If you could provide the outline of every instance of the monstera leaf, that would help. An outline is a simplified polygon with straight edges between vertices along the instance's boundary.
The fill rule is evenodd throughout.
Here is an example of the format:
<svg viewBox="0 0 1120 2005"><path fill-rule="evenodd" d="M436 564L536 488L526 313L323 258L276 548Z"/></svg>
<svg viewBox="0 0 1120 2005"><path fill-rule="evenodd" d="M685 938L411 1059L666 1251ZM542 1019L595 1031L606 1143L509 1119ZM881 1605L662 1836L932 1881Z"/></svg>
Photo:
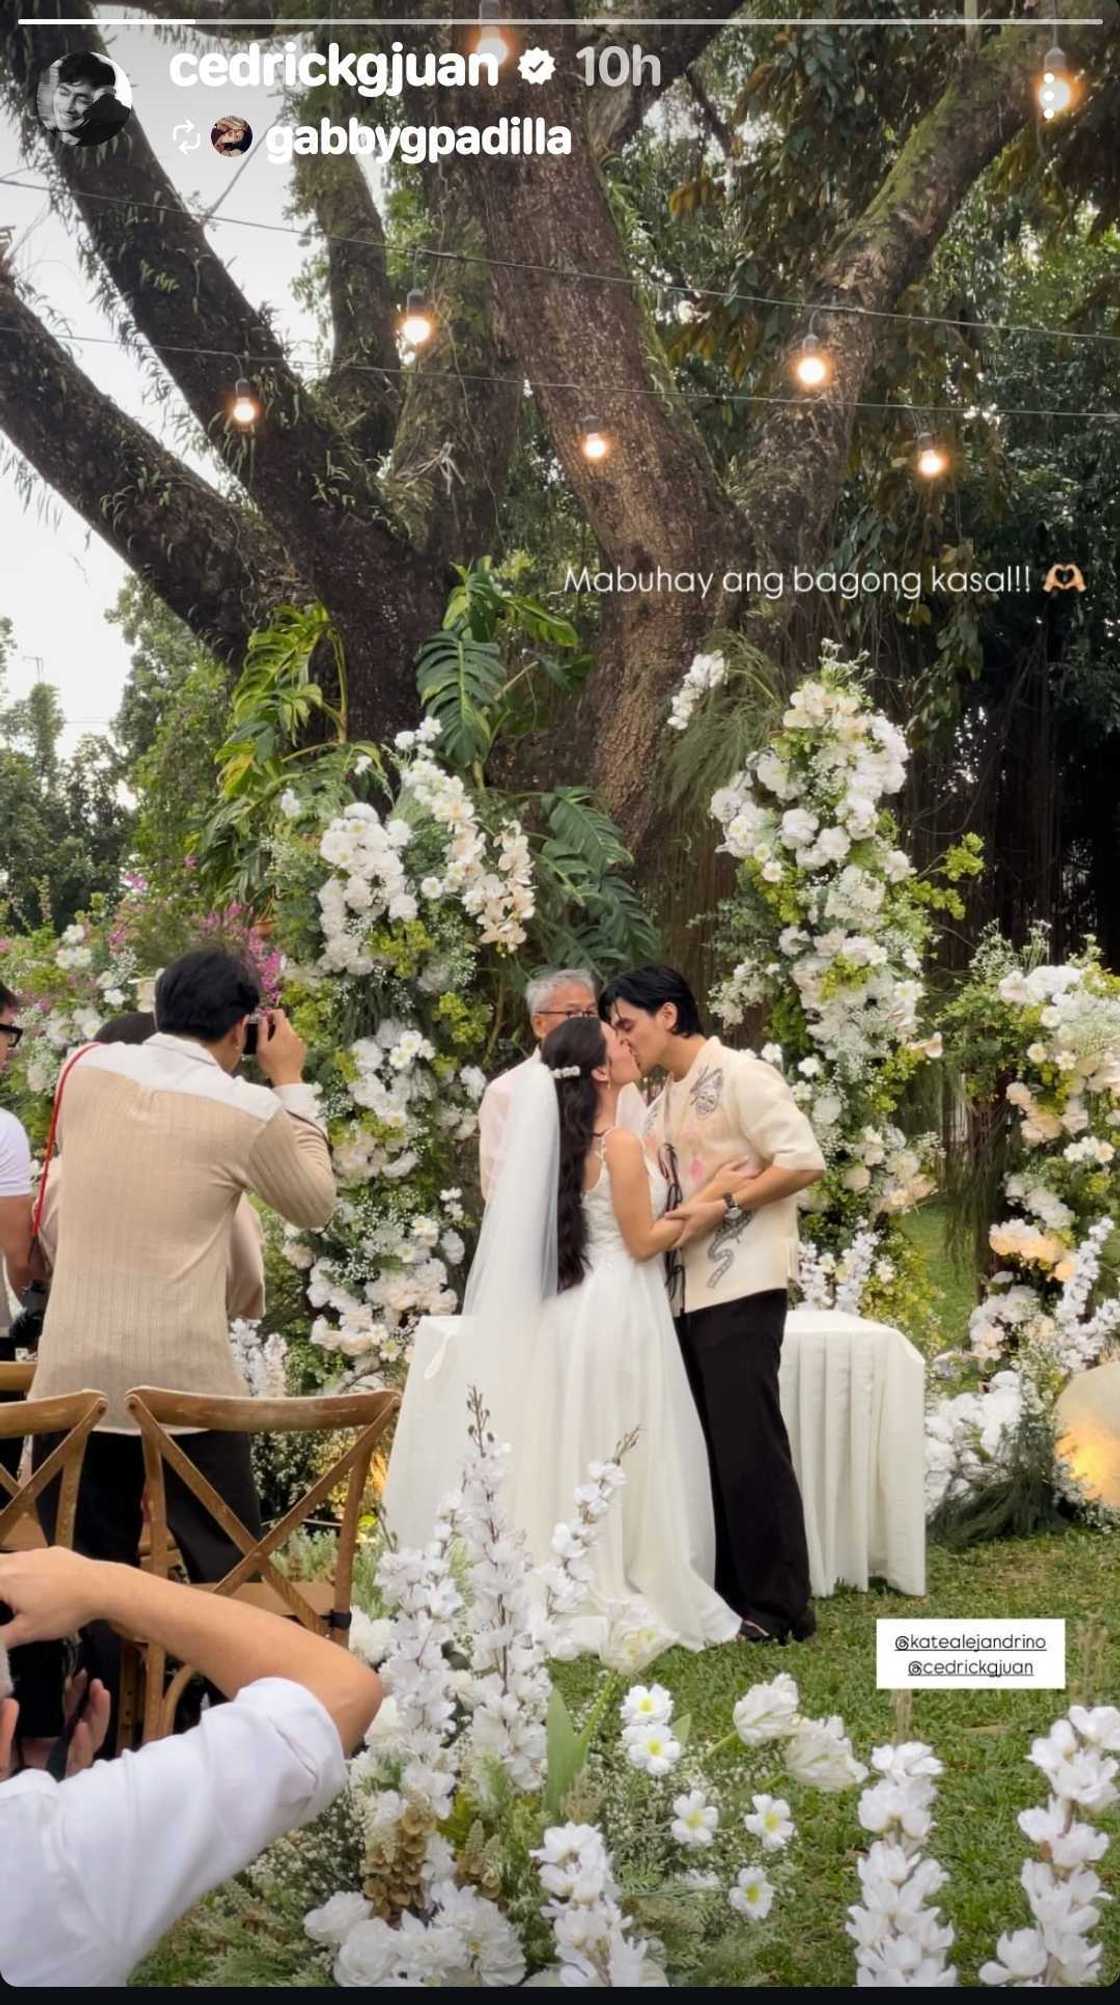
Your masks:
<svg viewBox="0 0 1120 2005"><path fill-rule="evenodd" d="M441 724L440 758L454 765L471 766L485 759L494 736L494 711L506 685L506 674L497 643L477 640L468 630L444 630L432 636L418 651L417 687L426 711Z"/></svg>

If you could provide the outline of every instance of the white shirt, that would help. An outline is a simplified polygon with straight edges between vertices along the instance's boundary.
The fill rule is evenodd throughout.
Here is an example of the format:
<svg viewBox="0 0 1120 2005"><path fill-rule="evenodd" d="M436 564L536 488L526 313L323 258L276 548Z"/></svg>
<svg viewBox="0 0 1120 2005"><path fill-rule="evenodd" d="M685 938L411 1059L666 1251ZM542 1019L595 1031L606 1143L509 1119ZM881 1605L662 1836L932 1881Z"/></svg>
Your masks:
<svg viewBox="0 0 1120 2005"><path fill-rule="evenodd" d="M0 1973L12 1987L120 1987L176 1920L209 1892L243 1869L281 1835L316 1818L345 1787L346 1767L337 1730L325 1708L304 1687L284 1679L266 1678L244 1688L234 1700L206 1711L199 1725L57 1783L41 1771L25 1772L0 1785Z"/></svg>
<svg viewBox="0 0 1120 2005"><path fill-rule="evenodd" d="M0 1109L0 1199L29 1195L32 1187L30 1147L27 1136L20 1122L8 1110Z"/></svg>
<svg viewBox="0 0 1120 2005"><path fill-rule="evenodd" d="M21 1123L8 1110L0 1109L0 1199L29 1196L32 1188L30 1144ZM2 1260L0 1260L0 1336L8 1331L10 1320L8 1294Z"/></svg>
<svg viewBox="0 0 1120 2005"><path fill-rule="evenodd" d="M541 1062L538 1048L529 1058L498 1076L487 1087L478 1108L480 1186L483 1198L487 1200L495 1185L502 1158L505 1128L516 1087L528 1068ZM620 1090L617 1106L617 1124L641 1137L645 1123L646 1105L636 1085L628 1084Z"/></svg>

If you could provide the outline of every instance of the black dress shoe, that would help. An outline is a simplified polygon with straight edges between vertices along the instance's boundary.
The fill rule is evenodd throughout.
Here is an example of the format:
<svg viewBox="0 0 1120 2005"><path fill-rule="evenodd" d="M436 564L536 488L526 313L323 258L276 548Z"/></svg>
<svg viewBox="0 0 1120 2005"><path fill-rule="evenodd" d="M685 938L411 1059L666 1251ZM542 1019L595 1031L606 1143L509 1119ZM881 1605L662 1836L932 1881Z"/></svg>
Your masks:
<svg viewBox="0 0 1120 2005"><path fill-rule="evenodd" d="M737 1633L737 1639L745 1642L761 1644L781 1642L785 1639L768 1631L760 1625L749 1619L743 1618Z"/></svg>
<svg viewBox="0 0 1120 2005"><path fill-rule="evenodd" d="M801 1618L791 1626L789 1633L791 1639L798 1642L807 1641L815 1635L817 1630L817 1622L814 1609L810 1604Z"/></svg>

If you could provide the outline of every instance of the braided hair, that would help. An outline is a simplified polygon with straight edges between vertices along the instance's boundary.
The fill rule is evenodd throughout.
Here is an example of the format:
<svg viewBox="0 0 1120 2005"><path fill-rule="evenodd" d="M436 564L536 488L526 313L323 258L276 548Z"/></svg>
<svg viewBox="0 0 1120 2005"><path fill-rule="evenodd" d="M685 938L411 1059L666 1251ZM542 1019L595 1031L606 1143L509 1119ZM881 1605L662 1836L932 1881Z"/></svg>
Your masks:
<svg viewBox="0 0 1120 2005"><path fill-rule="evenodd" d="M541 1060L555 1073L578 1067L578 1075L556 1078L560 1131L560 1152L557 1201L557 1252L559 1292L578 1285L587 1273L587 1230L583 1199L584 1168L591 1147L599 1098L592 1071L607 1064L607 1044L602 1022L595 1017L572 1017L550 1033L541 1046Z"/></svg>

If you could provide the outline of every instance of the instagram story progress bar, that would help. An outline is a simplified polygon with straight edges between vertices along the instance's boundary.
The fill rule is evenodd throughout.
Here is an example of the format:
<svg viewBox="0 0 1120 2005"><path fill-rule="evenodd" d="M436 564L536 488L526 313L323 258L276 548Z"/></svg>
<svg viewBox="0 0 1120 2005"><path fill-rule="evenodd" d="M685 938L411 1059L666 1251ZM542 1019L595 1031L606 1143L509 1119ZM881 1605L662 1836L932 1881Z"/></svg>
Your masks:
<svg viewBox="0 0 1120 2005"><path fill-rule="evenodd" d="M732 14L717 22L712 17L648 16L521 17L502 14L490 17L494 26L569 29L637 27L641 28L737 26L744 28L800 28L839 31L879 28L975 29L979 27L1021 27L1031 29L1104 25L1104 16L1057 17L1000 15L984 16L967 12L961 15L935 18L862 17L839 20L825 17L746 17ZM408 17L342 16L335 13L321 16L286 18L243 16L221 16L222 33L233 27L279 30L296 28L306 33L321 27L351 28L362 27L451 27L478 28L478 16ZM215 25L210 17L164 17L146 22L131 15L120 17L63 17L46 21L36 16L19 17L18 25L41 27L190 27L205 31Z"/></svg>

